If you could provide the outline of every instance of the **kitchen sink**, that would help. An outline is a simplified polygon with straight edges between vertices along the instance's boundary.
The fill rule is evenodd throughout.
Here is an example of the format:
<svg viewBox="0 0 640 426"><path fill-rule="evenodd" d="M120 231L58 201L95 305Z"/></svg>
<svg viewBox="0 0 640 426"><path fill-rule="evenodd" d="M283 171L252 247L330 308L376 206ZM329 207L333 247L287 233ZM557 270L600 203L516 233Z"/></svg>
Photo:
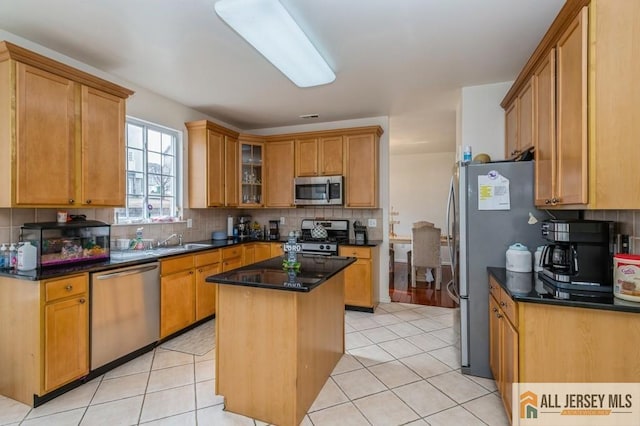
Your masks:
<svg viewBox="0 0 640 426"><path fill-rule="evenodd" d="M184 247L186 251L187 250L198 249L203 248L207 248L212 247L211 244L199 243L187 243L180 247Z"/></svg>
<svg viewBox="0 0 640 426"><path fill-rule="evenodd" d="M112 250L110 256L112 260L129 260L142 259L150 257L158 257L171 254L212 247L211 244L199 243L188 243L178 246L173 246L159 247L149 250Z"/></svg>

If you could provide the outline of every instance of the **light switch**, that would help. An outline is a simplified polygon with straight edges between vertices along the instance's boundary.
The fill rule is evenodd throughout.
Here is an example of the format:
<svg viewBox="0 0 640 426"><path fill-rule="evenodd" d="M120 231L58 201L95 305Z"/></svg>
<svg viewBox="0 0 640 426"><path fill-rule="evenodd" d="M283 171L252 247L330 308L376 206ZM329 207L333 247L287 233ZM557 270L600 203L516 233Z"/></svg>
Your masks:
<svg viewBox="0 0 640 426"><path fill-rule="evenodd" d="M368 219L368 227L377 227L377 220L375 219Z"/></svg>

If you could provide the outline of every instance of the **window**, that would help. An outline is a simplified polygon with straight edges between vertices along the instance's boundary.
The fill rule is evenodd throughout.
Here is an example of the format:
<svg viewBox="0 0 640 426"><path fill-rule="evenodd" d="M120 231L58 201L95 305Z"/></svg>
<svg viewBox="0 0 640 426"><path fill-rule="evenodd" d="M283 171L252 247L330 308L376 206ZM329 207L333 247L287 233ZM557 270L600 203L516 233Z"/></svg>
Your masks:
<svg viewBox="0 0 640 426"><path fill-rule="evenodd" d="M116 209L116 223L132 223L147 222L153 220L165 220L178 216L178 204L180 183L178 154L181 132L127 117L126 128L126 170L127 182L126 207Z"/></svg>

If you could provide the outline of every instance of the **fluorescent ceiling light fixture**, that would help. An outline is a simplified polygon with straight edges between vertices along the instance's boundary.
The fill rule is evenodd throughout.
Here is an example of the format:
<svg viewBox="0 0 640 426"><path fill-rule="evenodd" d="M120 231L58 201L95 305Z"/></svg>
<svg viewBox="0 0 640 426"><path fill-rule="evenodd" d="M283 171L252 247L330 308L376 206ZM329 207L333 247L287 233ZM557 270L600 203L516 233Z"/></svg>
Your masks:
<svg viewBox="0 0 640 426"><path fill-rule="evenodd" d="M217 14L233 29L294 83L300 87L308 87L332 83L335 79L334 73L307 37L278 0L219 0L214 6Z"/></svg>

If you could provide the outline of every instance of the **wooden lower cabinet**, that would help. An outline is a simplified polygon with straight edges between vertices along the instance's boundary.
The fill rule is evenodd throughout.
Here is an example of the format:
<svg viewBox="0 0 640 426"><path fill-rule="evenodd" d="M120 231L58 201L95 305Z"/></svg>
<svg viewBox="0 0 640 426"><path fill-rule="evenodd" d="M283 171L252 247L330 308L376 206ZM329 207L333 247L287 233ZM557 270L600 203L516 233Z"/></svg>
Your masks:
<svg viewBox="0 0 640 426"><path fill-rule="evenodd" d="M221 272L221 250L213 250L196 254L173 257L161 261L161 282L160 337L164 338L185 328L194 323L215 313L216 286L206 282L206 277Z"/></svg>
<svg viewBox="0 0 640 426"><path fill-rule="evenodd" d="M283 243L277 242L278 243L272 242L270 245L271 257L284 256Z"/></svg>
<svg viewBox="0 0 640 426"><path fill-rule="evenodd" d="M370 309L373 309L377 304L379 300L378 293L378 247L350 246L339 246L339 256L353 257L357 258L356 262L345 269L345 305Z"/></svg>
<svg viewBox="0 0 640 426"><path fill-rule="evenodd" d="M490 290L489 305L490 365L507 414L511 418L512 402L512 388L514 383L640 383L640 338L640 317L637 313L540 303L515 302L491 275L489 279Z"/></svg>
<svg viewBox="0 0 640 426"><path fill-rule="evenodd" d="M29 281L5 277L0 277L0 324L8 326L0 326L0 394L33 407L36 397L42 397L48 393L89 374L89 300L88 295L89 281L88 274L82 273L54 279L39 281Z"/></svg>
<svg viewBox="0 0 640 426"><path fill-rule="evenodd" d="M489 301L490 362L490 366L498 389L502 397L503 404L510 420L511 418L512 394L513 383L518 381L518 332L501 307L501 303L492 292ZM499 293L504 293L500 289Z"/></svg>
<svg viewBox="0 0 640 426"><path fill-rule="evenodd" d="M222 265L222 272L226 272L240 267L244 265L243 254L244 250L242 246L236 245L237 246L228 247L221 249Z"/></svg>
<svg viewBox="0 0 640 426"><path fill-rule="evenodd" d="M45 291L44 320L44 394L66 384L89 373L89 326L88 279L87 274L48 281L44 282Z"/></svg>

